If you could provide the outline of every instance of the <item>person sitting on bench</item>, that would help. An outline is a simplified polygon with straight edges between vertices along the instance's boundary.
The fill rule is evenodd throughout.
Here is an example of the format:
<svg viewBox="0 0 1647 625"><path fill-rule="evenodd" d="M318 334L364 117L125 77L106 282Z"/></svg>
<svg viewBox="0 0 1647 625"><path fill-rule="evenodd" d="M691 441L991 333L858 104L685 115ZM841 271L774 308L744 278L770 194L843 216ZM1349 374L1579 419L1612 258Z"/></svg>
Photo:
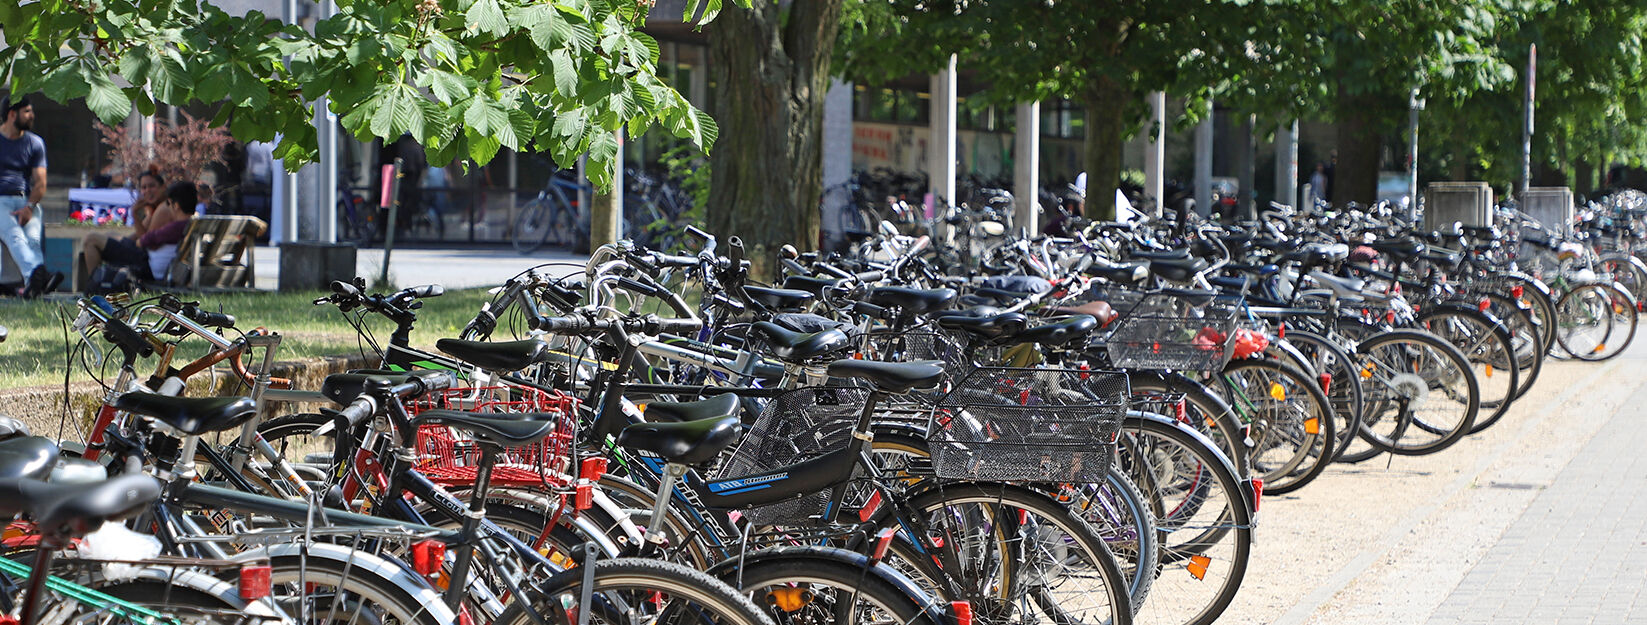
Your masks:
<svg viewBox="0 0 1647 625"><path fill-rule="evenodd" d="M83 268L90 274L105 262L112 266L127 268L137 281L157 281L166 279L171 264L177 254L178 244L185 236L198 199L196 184L186 181L172 183L167 189L163 200L148 213L133 237L115 238L102 237L95 239L88 235L83 252Z"/></svg>

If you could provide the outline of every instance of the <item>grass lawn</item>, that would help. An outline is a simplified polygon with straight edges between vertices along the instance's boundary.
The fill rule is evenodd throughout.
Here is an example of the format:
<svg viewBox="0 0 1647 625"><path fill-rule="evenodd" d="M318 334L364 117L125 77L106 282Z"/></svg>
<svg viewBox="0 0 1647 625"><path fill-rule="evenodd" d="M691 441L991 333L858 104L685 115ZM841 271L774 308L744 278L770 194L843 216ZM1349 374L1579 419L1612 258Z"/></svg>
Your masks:
<svg viewBox="0 0 1647 625"><path fill-rule="evenodd" d="M324 294L319 292L300 293L206 294L182 296L185 301L199 301L203 309L233 313L241 330L263 326L284 336L275 359L288 360L359 352L357 334L334 306L314 306L311 301ZM0 324L10 329L10 337L0 345L0 389L63 383L65 363L64 327L59 315L60 309L71 325L78 312L72 301L27 301L15 299L0 299ZM449 291L443 296L426 300L413 335L413 345L432 346L437 339L455 336L491 296L483 289ZM209 343L193 337L181 345L173 366L178 366L209 351ZM367 316L368 323L380 343L386 342L393 326L381 317ZM76 360L70 371L70 381L92 379ZM79 343L81 338L70 330L70 345ZM114 367L110 365L108 377L114 376ZM101 341L101 349L111 345Z"/></svg>

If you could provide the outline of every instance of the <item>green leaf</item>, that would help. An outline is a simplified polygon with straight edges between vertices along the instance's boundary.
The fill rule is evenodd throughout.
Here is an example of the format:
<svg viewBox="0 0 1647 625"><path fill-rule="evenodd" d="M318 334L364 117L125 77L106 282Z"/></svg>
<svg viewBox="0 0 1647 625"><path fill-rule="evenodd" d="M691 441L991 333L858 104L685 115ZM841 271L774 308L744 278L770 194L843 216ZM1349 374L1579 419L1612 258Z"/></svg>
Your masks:
<svg viewBox="0 0 1647 625"><path fill-rule="evenodd" d="M477 82L469 76L463 76L439 69L431 69L419 77L417 84L430 90L439 101L449 105L468 98L478 86Z"/></svg>
<svg viewBox="0 0 1647 625"><path fill-rule="evenodd" d="M469 149L469 157L482 166L487 164L495 157L501 146L497 140L491 137L477 134L472 132L466 132L466 136Z"/></svg>
<svg viewBox="0 0 1647 625"><path fill-rule="evenodd" d="M124 93L106 74L94 72L86 76L89 84L86 105L103 122L111 125L118 124L130 114L132 106L130 99Z"/></svg>
<svg viewBox="0 0 1647 625"><path fill-rule="evenodd" d="M165 48L156 54L156 58L151 65L151 70L147 77L152 93L158 101L173 104L182 104L187 102L190 91L194 86L194 81L186 70L179 54L175 49Z"/></svg>
<svg viewBox="0 0 1647 625"><path fill-rule="evenodd" d="M465 14L467 28L472 31L484 32L496 37L501 37L509 32L509 25L497 0L477 0L469 8Z"/></svg>
<svg viewBox="0 0 1647 625"><path fill-rule="evenodd" d="M556 50L550 54L549 59L552 69L555 88L559 95L570 98L576 95L578 83L578 73L576 64L566 50Z"/></svg>
<svg viewBox="0 0 1647 625"><path fill-rule="evenodd" d="M587 123L584 109L577 109L564 112L556 116L553 126L553 135L575 141L583 136Z"/></svg>

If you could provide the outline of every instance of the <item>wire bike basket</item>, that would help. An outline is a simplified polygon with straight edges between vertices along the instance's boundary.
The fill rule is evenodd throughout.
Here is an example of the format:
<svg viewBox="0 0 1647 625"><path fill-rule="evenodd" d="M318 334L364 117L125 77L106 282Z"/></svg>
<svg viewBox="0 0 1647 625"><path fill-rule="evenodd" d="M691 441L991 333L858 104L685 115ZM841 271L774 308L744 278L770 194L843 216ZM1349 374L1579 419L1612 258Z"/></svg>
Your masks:
<svg viewBox="0 0 1647 625"><path fill-rule="evenodd" d="M868 398L868 390L847 386L823 386L794 389L772 398L747 430L747 434L731 453L711 473L710 482L751 475L813 459L846 447L852 436L852 432ZM820 514L830 494L830 488L820 492L745 510L741 516L754 525L810 525L813 516Z"/></svg>
<svg viewBox="0 0 1647 625"><path fill-rule="evenodd" d="M1240 314L1240 304L1215 299L1199 304L1186 297L1170 293L1150 293L1138 298L1116 322L1106 342L1111 363L1117 368L1187 371L1220 371L1231 359L1234 333ZM1111 300L1112 306L1119 300L1132 299L1125 297Z"/></svg>
<svg viewBox="0 0 1647 625"><path fill-rule="evenodd" d="M965 376L935 407L928 428L928 441L934 470L939 478L965 480L1092 483L1103 480L1112 462L1118 433L1128 405L1129 387L1125 373L1063 369L978 368Z"/></svg>
<svg viewBox="0 0 1647 625"><path fill-rule="evenodd" d="M577 426L577 399L560 392L522 386L484 386L452 389L426 395L406 403L407 412L413 416L432 409L444 409L491 413L544 413L558 422L555 432L538 443L500 451L489 484L500 487L561 487L567 485L573 472L573 447ZM480 445L463 432L443 425L426 424L419 426L417 437L418 470L435 483L445 486L473 486L476 482L481 453Z"/></svg>

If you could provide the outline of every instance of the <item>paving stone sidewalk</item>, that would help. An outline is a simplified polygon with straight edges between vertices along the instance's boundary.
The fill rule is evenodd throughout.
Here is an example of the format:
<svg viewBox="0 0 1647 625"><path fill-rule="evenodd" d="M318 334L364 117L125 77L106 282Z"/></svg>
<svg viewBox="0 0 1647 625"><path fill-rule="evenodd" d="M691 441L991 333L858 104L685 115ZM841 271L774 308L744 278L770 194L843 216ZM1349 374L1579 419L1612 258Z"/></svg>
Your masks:
<svg viewBox="0 0 1647 625"><path fill-rule="evenodd" d="M1430 617L1431 625L1522 623L1577 624L1647 624L1647 389L1641 390L1613 415L1597 434L1505 532Z"/></svg>

